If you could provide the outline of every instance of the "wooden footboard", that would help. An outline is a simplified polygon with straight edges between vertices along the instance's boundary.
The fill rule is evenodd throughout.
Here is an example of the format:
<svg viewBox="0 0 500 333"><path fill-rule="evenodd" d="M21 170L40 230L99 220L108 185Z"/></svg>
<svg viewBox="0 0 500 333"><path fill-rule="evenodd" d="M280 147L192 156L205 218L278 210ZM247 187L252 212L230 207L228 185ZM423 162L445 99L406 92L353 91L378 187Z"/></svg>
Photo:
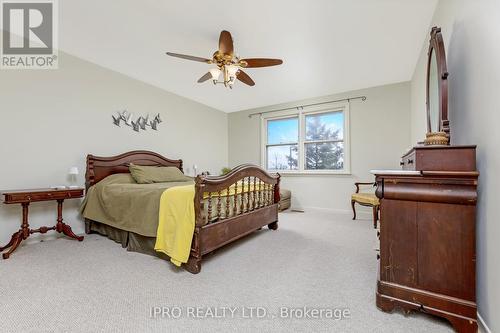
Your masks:
<svg viewBox="0 0 500 333"><path fill-rule="evenodd" d="M278 226L278 204L280 199L279 188L280 174L271 175L256 165L244 164L235 168L225 176L200 176L196 178L195 206L196 224L189 261L183 266L190 272L194 274L199 273L201 269L201 261L203 256L266 225L272 230L276 230Z"/></svg>

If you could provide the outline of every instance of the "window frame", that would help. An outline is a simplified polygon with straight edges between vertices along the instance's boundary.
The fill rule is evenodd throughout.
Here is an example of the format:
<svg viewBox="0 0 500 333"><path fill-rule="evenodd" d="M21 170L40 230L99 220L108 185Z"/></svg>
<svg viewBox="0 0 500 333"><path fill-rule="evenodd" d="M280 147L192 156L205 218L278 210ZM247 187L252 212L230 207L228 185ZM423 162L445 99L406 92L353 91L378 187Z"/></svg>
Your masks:
<svg viewBox="0 0 500 333"><path fill-rule="evenodd" d="M264 149L265 150L263 154L265 155L265 167L264 165L265 170L269 170L267 168L267 162L268 164L267 157L267 151L268 147L273 147L288 146L297 145L298 148L297 155L299 158L300 134L300 119L298 115L297 114L293 115L294 114L291 115L278 117L278 118L275 117L266 119L266 125L265 123L266 129L266 134L265 139L266 141ZM297 133L298 137L296 142L281 143L275 144L268 144L267 141L267 131L268 125L267 125L269 121L278 120L294 119L297 118ZM299 169L295 169L297 170L279 170L282 171L288 171L295 172L299 171Z"/></svg>
<svg viewBox="0 0 500 333"><path fill-rule="evenodd" d="M329 104L307 107L298 107L295 109L277 112L268 115L264 114L261 117L261 166L266 170L272 172L277 172L288 175L323 175L327 174L340 175L351 175L350 150L350 126L349 121L350 117L349 102L337 102ZM299 134L298 143L298 170L267 170L267 147L272 145L267 145L267 121L274 120L284 119L298 117ZM344 167L340 170L310 170L305 168L305 144L316 142L343 142L344 146ZM342 112L344 116L343 133L343 140L316 140L308 141L305 139L306 135L306 123L305 119L307 115L332 113L333 112Z"/></svg>

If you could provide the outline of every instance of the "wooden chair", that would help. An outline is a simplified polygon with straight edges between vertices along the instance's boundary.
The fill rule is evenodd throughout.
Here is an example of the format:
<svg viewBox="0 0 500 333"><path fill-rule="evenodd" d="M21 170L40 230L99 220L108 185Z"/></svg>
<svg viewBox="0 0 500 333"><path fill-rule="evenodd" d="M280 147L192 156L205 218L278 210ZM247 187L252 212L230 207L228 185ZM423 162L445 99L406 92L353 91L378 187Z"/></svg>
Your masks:
<svg viewBox="0 0 500 333"><path fill-rule="evenodd" d="M375 230L377 227L378 216L380 204L379 200L374 193L366 193L360 192L360 185L368 185L375 186L375 183L371 182L370 183L366 182L357 182L354 184L356 187L356 191L351 197L351 203L354 215L353 220L357 219L356 218L355 203L365 206L372 207L373 213L373 223Z"/></svg>

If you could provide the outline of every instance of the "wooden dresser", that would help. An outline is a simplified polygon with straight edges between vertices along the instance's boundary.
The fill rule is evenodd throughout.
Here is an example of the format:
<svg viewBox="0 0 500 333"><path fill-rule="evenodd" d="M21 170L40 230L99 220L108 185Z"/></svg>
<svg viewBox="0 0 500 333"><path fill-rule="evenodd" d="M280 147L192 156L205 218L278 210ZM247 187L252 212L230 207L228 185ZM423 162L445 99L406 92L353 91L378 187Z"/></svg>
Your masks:
<svg viewBox="0 0 500 333"><path fill-rule="evenodd" d="M380 213L380 263L376 297L376 304L381 309L390 313L397 306L407 312L417 310L443 317L450 321L457 332L477 332L477 316L475 282L476 255L475 250L475 233L478 172L476 171L475 146L419 146L404 155L401 162L403 171L394 171L374 170L377 186L376 194L381 200Z"/></svg>

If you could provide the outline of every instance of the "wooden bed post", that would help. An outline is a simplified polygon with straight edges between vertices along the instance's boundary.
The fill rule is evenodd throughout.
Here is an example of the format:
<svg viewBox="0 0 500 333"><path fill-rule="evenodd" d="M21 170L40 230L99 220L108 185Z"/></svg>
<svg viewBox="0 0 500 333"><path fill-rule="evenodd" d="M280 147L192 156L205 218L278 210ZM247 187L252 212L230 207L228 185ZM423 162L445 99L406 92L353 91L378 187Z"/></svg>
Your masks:
<svg viewBox="0 0 500 333"><path fill-rule="evenodd" d="M200 247L200 228L195 226L191 248L191 252L188 261L184 264L184 268L189 272L193 274L198 274L201 270L201 263L202 257Z"/></svg>
<svg viewBox="0 0 500 333"><path fill-rule="evenodd" d="M203 182L205 177L198 175L195 180L195 196L194 200L195 218L195 229L192 242L190 256L187 263L183 265L187 271L193 274L198 274L201 270L201 260L202 258L200 242L200 236L201 228L197 226L203 225L203 214L202 216L203 208L203 202L204 186Z"/></svg>
<svg viewBox="0 0 500 333"><path fill-rule="evenodd" d="M93 155L88 154L86 160L86 164L85 185L85 195L87 195L87 193L90 187L95 184L94 164L94 160ZM88 219L84 219L85 229L85 233L87 234L91 234L91 221Z"/></svg>
<svg viewBox="0 0 500 333"><path fill-rule="evenodd" d="M279 204L280 200L280 180L281 176L278 172L278 176L276 185L274 187L274 202L275 204ZM269 224L268 223L268 228L272 230L277 230L278 228L278 222L276 221ZM277 216L276 219L278 219Z"/></svg>

